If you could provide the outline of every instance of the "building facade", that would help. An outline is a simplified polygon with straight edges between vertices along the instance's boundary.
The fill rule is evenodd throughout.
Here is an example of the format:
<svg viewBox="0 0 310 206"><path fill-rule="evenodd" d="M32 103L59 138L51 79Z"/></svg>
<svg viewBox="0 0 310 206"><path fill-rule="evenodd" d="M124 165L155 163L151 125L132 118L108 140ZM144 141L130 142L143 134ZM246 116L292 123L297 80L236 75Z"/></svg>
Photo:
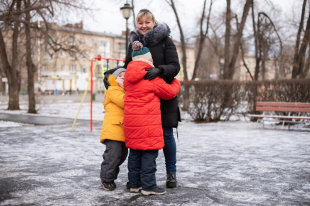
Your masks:
<svg viewBox="0 0 310 206"><path fill-rule="evenodd" d="M121 60L125 57L125 41L124 36L118 35L120 36L105 33L91 32L83 30L83 26L81 22L80 24L68 25L61 27L55 24L50 37L55 41L60 42L67 47L56 52L47 46L46 42L37 41L36 49L34 52L34 61L36 61L38 75L38 87L43 92L68 92L89 90L89 86L91 67L91 59L99 55L105 58L113 58ZM102 79L102 74L105 70L116 67L118 63L120 67L123 63L122 61L103 60L99 61L94 61L94 74L93 78L95 91L100 91L104 90L104 85ZM66 48L70 48L75 48L67 51Z"/></svg>
<svg viewBox="0 0 310 206"><path fill-rule="evenodd" d="M58 94L62 93L75 92L90 90L89 81L90 83L91 59L99 55L104 58L114 58L109 60L94 61L93 66L97 65L94 70L93 81L93 88L95 92L102 92L105 90L103 80L103 72L108 69L114 68L118 66L122 66L126 54L125 50L126 42L125 35L119 35L97 32L87 31L83 29L83 22L75 24L68 24L64 26L60 26L54 23L50 26L48 39L41 38L39 34L33 34L32 43L33 48L32 55L33 62L36 66L36 80L35 84L36 92ZM27 93L27 70L22 62L19 69L21 73L21 93ZM192 47L187 47L188 69L193 70L195 52ZM0 74L1 80L0 90L4 93L7 93L7 83L4 74ZM177 42L175 42L181 63L181 45ZM177 77L183 79L182 70ZM21 53L20 56L23 56L22 51L26 49L20 49ZM6 41L10 41L10 34L8 37ZM42 22L39 26L43 26Z"/></svg>

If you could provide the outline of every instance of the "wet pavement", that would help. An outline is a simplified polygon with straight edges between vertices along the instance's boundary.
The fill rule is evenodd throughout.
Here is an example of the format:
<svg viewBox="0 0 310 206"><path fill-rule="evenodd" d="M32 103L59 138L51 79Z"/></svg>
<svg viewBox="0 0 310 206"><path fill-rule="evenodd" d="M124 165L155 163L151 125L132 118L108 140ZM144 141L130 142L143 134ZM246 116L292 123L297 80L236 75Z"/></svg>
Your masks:
<svg viewBox="0 0 310 206"><path fill-rule="evenodd" d="M32 124L14 127L0 127L0 205L310 205L310 133L306 132L269 129L264 129L258 123L238 122L225 122L205 124L198 124L188 121L183 121L178 130L179 137L177 142L178 176L179 186L174 189L167 189L167 194L160 196L145 196L130 193L124 188L127 181L127 162L122 165L119 177L116 181L117 189L111 192L105 191L101 188L99 175L102 156L105 146L99 143L101 121L94 121L93 132L89 132L89 122L78 120L74 130L70 129L73 119L60 118L56 121L50 117L40 117L35 121L36 117L32 117ZM157 163L157 179L159 187L165 185L165 172L163 155L161 151ZM45 124L36 124L36 121L42 122L50 122Z"/></svg>

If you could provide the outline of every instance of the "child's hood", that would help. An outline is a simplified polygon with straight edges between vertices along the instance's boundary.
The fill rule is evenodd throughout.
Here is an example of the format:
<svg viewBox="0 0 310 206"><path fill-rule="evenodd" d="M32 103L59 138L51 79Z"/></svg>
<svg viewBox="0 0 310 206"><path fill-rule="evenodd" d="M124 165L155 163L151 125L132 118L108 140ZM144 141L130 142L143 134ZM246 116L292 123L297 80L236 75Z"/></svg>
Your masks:
<svg viewBox="0 0 310 206"><path fill-rule="evenodd" d="M111 86L119 86L118 83L117 83L115 78L114 75L111 74L110 76L109 74L108 81Z"/></svg>
<svg viewBox="0 0 310 206"><path fill-rule="evenodd" d="M108 90L112 91L119 90L123 90L123 91L125 90L121 87L119 85L116 81L115 76L111 74L110 74L108 78L108 82L110 86L109 86ZM106 96L108 92L105 92L104 96L106 99Z"/></svg>
<svg viewBox="0 0 310 206"><path fill-rule="evenodd" d="M146 62L142 61L132 61L128 64L127 69L125 75L125 82L127 81L131 83L135 83L136 82L142 80L147 72L146 69L149 69L153 67L153 66Z"/></svg>

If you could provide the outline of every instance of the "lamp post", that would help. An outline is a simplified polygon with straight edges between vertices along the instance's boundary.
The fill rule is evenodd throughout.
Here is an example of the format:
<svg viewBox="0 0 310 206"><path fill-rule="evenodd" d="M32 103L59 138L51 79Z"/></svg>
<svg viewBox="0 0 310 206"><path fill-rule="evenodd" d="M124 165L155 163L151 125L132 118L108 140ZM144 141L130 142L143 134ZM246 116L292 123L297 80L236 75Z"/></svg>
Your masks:
<svg viewBox="0 0 310 206"><path fill-rule="evenodd" d="M129 34L128 27L128 19L130 18L131 14L132 8L128 2L126 0L126 2L120 9L122 12L123 17L126 19L126 43L125 47L126 45L125 49L126 47L125 53L126 55L128 48L128 32Z"/></svg>

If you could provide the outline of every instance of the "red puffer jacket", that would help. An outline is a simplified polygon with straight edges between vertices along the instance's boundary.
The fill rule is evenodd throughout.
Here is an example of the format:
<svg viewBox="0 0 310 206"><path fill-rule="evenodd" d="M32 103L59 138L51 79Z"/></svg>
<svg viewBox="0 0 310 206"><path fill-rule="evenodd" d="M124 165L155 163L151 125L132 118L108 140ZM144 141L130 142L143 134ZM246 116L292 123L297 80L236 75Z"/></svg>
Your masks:
<svg viewBox="0 0 310 206"><path fill-rule="evenodd" d="M144 80L143 78L147 71L145 70L153 67L149 63L142 61L131 61L126 70L124 82L125 95L124 108L124 128L126 147L137 150L156 150L164 148L164 142L160 106L160 98L166 100L174 98L178 93L180 89L180 83L178 80L174 79L171 84L167 84L164 80L158 77L153 80Z"/></svg>

